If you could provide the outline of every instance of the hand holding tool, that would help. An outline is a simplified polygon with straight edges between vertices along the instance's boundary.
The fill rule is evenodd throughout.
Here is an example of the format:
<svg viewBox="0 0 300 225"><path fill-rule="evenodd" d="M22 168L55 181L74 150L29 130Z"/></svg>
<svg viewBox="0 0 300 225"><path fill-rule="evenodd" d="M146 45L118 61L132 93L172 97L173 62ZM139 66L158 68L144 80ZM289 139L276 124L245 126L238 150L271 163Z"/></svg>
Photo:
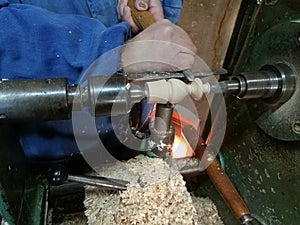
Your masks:
<svg viewBox="0 0 300 225"><path fill-rule="evenodd" d="M129 6L131 10L131 14L133 18L134 21L140 30L144 30L145 29L154 23L155 23L155 21L154 19L148 11L140 11L136 9L135 4L135 0L128 0L128 6Z"/></svg>

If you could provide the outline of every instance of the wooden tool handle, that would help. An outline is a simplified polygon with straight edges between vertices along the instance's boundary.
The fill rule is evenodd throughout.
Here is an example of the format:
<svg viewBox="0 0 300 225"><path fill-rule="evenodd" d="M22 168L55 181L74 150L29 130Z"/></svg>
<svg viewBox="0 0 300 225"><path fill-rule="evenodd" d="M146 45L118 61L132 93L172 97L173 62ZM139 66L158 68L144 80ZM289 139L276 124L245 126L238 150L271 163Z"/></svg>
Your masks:
<svg viewBox="0 0 300 225"><path fill-rule="evenodd" d="M135 0L128 0L128 6L129 6L131 10L131 14L133 18L134 21L140 30L144 30L145 29L154 23L155 23L155 21L151 14L147 11L140 11L136 9L135 4Z"/></svg>
<svg viewBox="0 0 300 225"><path fill-rule="evenodd" d="M219 163L215 158L212 163L210 165L206 170L208 175L210 179L221 195L222 197L231 209L236 218L239 220L244 216L246 215L250 215L250 213L246 205L226 174Z"/></svg>

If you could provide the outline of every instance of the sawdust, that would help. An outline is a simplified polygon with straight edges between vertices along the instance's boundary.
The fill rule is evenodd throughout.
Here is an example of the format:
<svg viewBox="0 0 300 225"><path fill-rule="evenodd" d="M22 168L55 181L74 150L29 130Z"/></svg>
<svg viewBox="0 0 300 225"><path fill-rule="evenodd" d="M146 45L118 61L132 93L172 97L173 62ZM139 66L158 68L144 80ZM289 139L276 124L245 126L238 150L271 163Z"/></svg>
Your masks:
<svg viewBox="0 0 300 225"><path fill-rule="evenodd" d="M223 223L218 214L216 207L210 199L191 196L187 190L183 178L179 172L175 169L170 168L162 159L154 158L150 158L143 156L138 156L136 159L132 159L125 163L119 163L111 167L98 171L98 176L103 176L130 181L127 190L121 192L101 190L90 186L86 186L86 197L84 202L86 209L85 214L88 220L88 224L92 225L107 224L111 225L116 224L177 224L222 225Z"/></svg>

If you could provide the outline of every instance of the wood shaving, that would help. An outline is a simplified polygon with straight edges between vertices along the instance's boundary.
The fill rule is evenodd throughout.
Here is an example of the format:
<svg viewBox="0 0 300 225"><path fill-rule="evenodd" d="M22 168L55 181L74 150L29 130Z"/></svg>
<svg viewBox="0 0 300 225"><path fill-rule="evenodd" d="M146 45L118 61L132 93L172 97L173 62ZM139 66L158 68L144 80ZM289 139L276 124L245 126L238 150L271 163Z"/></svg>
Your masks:
<svg viewBox="0 0 300 225"><path fill-rule="evenodd" d="M92 187L86 185L86 197L84 202L86 209L85 214L88 220L88 224L92 225L107 224L111 225L116 224L149 224L153 225L158 224L165 224L178 225L185 224L214 225L223 224L218 214L216 207L210 200L191 196L187 190L182 176L176 169L170 168L166 162L161 159L145 157L141 155L124 163L119 163L113 166L97 171L97 175L126 180L130 182L126 191L107 191Z"/></svg>
<svg viewBox="0 0 300 225"><path fill-rule="evenodd" d="M198 220L199 224L208 225L223 225L223 222L220 217L218 213L218 211L214 203L208 198L197 197L193 195L192 194L192 198L193 204L197 212Z"/></svg>

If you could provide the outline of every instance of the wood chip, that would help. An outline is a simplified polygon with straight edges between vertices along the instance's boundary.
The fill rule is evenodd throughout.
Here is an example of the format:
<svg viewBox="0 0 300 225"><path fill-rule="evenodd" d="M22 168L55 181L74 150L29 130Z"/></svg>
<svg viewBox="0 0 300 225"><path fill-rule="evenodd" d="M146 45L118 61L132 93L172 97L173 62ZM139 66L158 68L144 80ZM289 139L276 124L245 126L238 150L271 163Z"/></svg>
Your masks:
<svg viewBox="0 0 300 225"><path fill-rule="evenodd" d="M161 159L147 157L141 155L126 162L116 164L107 168L103 168L97 172L97 175L102 176L130 181L127 190L118 192L114 191L107 191L88 186L86 186L86 197L84 202L86 209L85 214L90 225L109 224L168 224L187 224L214 225L223 224L218 214L216 207L209 199L199 198L191 195L187 190L182 176L176 169L170 168L166 162Z"/></svg>

